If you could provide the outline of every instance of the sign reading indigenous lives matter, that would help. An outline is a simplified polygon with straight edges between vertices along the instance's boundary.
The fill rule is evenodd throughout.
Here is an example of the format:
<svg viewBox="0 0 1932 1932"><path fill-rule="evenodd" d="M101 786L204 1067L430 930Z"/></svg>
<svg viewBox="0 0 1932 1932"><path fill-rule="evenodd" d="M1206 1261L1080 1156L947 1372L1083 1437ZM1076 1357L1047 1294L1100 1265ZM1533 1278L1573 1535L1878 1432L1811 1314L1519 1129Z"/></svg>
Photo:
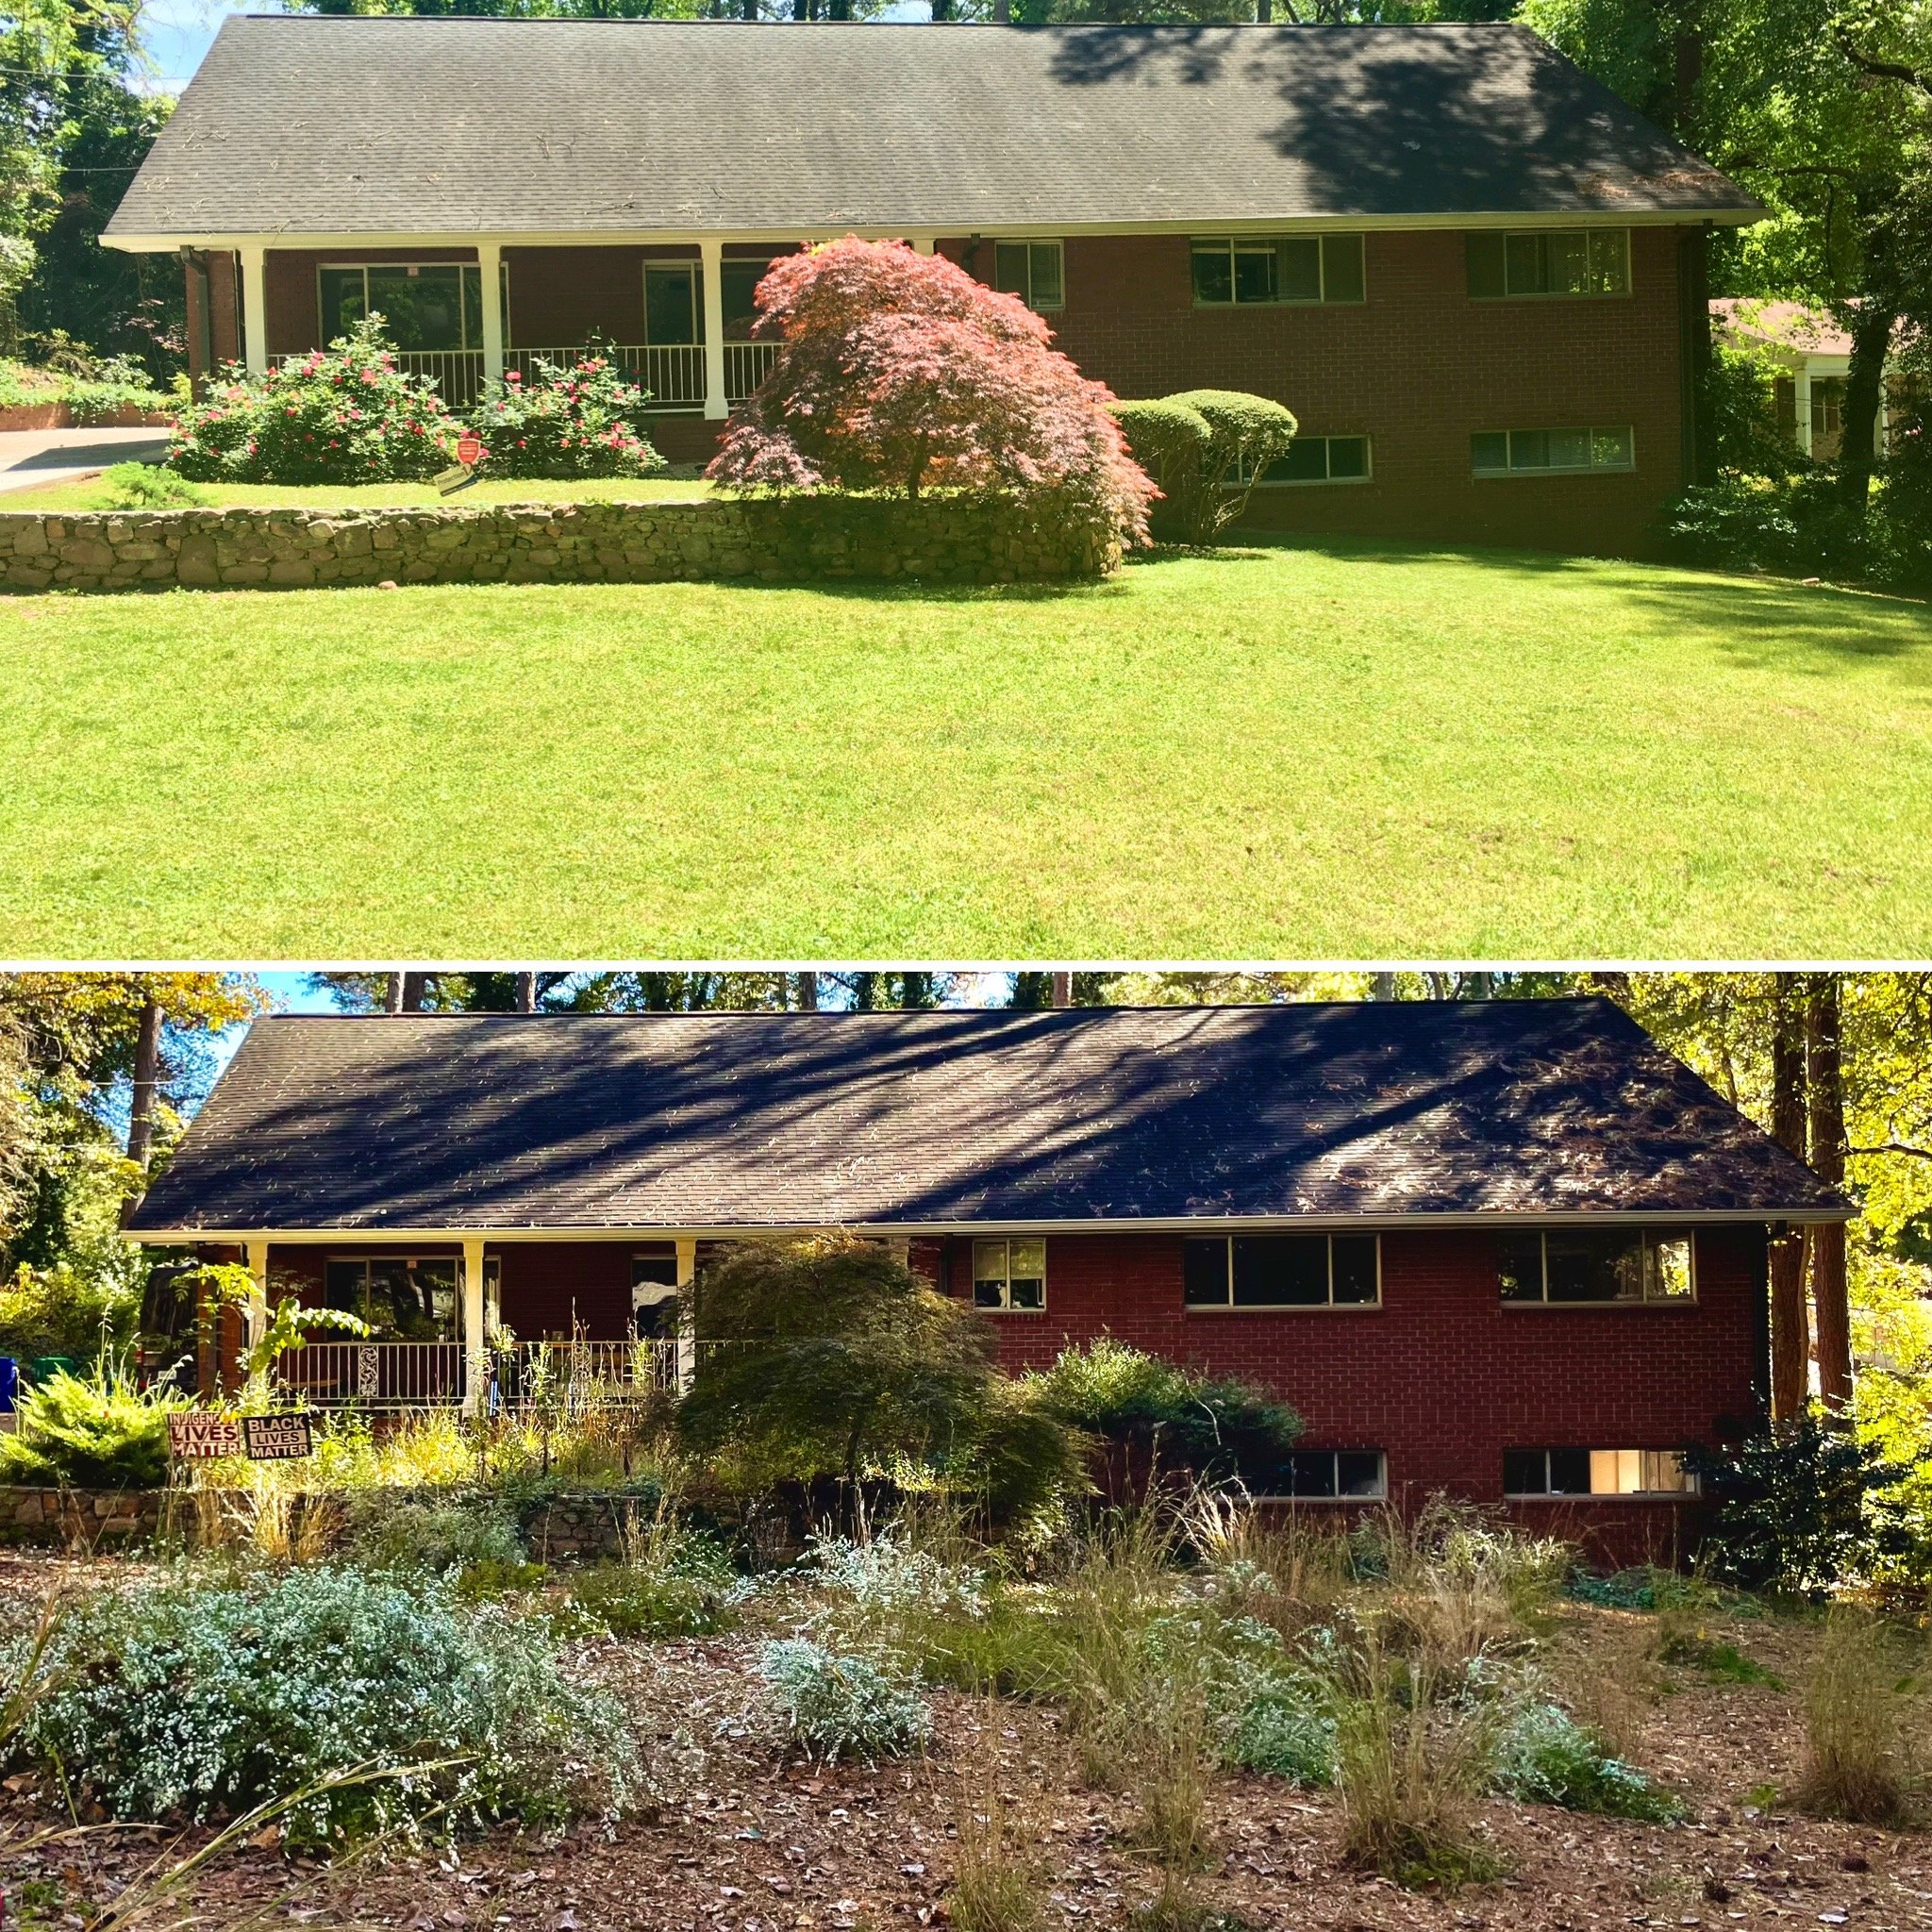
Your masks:
<svg viewBox="0 0 1932 1932"><path fill-rule="evenodd" d="M233 1457L242 1454L241 1429L233 1418L195 1412L170 1415L168 1419L169 1444L172 1457L185 1459Z"/></svg>
<svg viewBox="0 0 1932 1932"><path fill-rule="evenodd" d="M252 1459L263 1460L306 1458L313 1454L309 1420L305 1413L248 1417L242 1421L246 1455Z"/></svg>

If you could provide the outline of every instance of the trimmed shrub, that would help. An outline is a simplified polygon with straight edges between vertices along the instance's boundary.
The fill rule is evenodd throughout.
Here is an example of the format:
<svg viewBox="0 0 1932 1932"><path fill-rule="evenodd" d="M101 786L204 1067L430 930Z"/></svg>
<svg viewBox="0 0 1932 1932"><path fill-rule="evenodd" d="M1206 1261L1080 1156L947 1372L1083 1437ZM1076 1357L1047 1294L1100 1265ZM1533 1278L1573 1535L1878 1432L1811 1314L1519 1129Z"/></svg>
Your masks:
<svg viewBox="0 0 1932 1932"><path fill-rule="evenodd" d="M1268 466L1287 453L1298 429L1294 415L1275 401L1241 391L1195 389L1152 402L1115 404L1114 410L1136 458L1153 475L1168 506L1158 521L1191 544L1211 545L1224 528L1245 513L1252 487Z"/></svg>
<svg viewBox="0 0 1932 1932"><path fill-rule="evenodd" d="M591 354L568 366L537 358L533 376L511 371L489 384L470 421L485 446L484 470L490 476L545 478L637 477L666 467L645 433L646 392L606 357Z"/></svg>
<svg viewBox="0 0 1932 1932"><path fill-rule="evenodd" d="M108 1372L86 1381L61 1369L25 1393L20 1401L17 1432L0 1437L0 1482L28 1485L63 1483L87 1488L157 1488L168 1477L168 1415L191 1406L183 1399L140 1390L125 1377Z"/></svg>
<svg viewBox="0 0 1932 1932"><path fill-rule="evenodd" d="M917 1690L893 1680L877 1663L860 1656L836 1655L808 1639L769 1641L760 1652L759 1669L773 1694L789 1734L813 1758L829 1762L850 1754L873 1763L882 1757L901 1756L923 1747L931 1733L930 1712Z"/></svg>
<svg viewBox="0 0 1932 1932"><path fill-rule="evenodd" d="M192 480L275 484L364 483L429 478L451 464L458 427L433 382L399 370L378 315L371 315L328 347L255 376L232 363L204 401L181 411L167 458L171 470Z"/></svg>
<svg viewBox="0 0 1932 1932"><path fill-rule="evenodd" d="M27 1714L18 1741L29 1758L51 1764L119 1819L206 1821L277 1799L294 1799L282 1821L295 1844L318 1846L441 1817L444 1829L474 1828L498 1817L545 1824L587 1809L612 1815L628 1807L639 1763L621 1707L601 1693L574 1685L561 1672L543 1623L459 1607L441 1586L406 1584L344 1569L303 1570L239 1581L212 1581L190 1572L160 1584L83 1593L55 1635L46 1665L52 1687ZM318 1790L358 1768L385 1774Z"/></svg>

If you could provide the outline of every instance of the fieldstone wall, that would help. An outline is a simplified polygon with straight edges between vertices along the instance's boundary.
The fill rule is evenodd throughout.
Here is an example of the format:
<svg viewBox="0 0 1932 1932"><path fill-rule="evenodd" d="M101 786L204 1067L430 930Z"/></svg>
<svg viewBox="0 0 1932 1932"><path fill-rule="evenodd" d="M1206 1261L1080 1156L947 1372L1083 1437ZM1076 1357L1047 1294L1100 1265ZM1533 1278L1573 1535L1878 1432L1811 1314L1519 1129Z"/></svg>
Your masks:
<svg viewBox="0 0 1932 1932"><path fill-rule="evenodd" d="M196 509L85 513L0 512L0 583L18 591L258 588L474 582L632 582L744 579L776 582L905 579L966 584L1099 577L1119 568L1120 543L1072 514L996 500L797 497L775 500L704 500L686 503L474 505L376 508Z"/></svg>
<svg viewBox="0 0 1932 1932"><path fill-rule="evenodd" d="M24 1544L67 1548L81 1551L151 1543L160 1535L166 1517L171 1494L162 1490L100 1491L0 1486L0 1544Z"/></svg>

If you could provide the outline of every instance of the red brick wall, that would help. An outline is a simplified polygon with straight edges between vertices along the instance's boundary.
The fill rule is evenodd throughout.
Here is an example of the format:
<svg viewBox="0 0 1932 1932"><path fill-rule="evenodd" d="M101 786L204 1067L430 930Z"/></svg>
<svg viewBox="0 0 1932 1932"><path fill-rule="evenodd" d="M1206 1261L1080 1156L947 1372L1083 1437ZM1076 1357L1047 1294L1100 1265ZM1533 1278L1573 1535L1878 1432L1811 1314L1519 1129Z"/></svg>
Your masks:
<svg viewBox="0 0 1932 1932"><path fill-rule="evenodd" d="M1152 397L1192 387L1226 387L1270 395L1294 410L1306 434L1367 434L1372 438L1374 482L1257 490L1249 522L1259 527L1605 553L1644 550L1657 506L1681 484L1677 233L1669 227L1632 230L1630 297L1472 302L1461 230L1374 232L1365 236L1366 301L1359 305L1195 308L1188 237L1074 237L1065 242L1065 309L1047 318L1066 354L1123 397ZM1636 469L1629 474L1474 481L1470 471L1470 435L1488 429L1628 425L1635 430ZM971 267L990 280L993 248L982 242ZM967 244L946 242L943 252L962 258Z"/></svg>
<svg viewBox="0 0 1932 1932"><path fill-rule="evenodd" d="M209 343L213 365L241 358L242 351L238 308L238 277L236 258L229 252L208 251L204 258L207 273ZM184 263L187 295L187 334L190 374L198 378L211 373L202 358L201 276Z"/></svg>
<svg viewBox="0 0 1932 1932"><path fill-rule="evenodd" d="M1468 1232L1385 1234L1380 1307L1245 1312L1191 1312L1183 1306L1181 1237L1133 1233L1054 1237L1048 1244L1047 1312L993 1314L1003 1367L1045 1366L1063 1346L1107 1335L1211 1374L1255 1382L1290 1402L1303 1418L1307 1447L1384 1450L1391 1497L1418 1499L1439 1489L1486 1504L1501 1502L1505 1448L1674 1448L1707 1441L1754 1415L1753 1370L1764 1237L1757 1227L1699 1234L1696 1259L1699 1298L1695 1306L1588 1309L1503 1305L1490 1236ZM1528 1506L1516 1513L1542 1522L1559 1515L1621 1526L1616 1546L1637 1554L1672 1536L1673 1504L1569 1502ZM949 1244L951 1291L970 1294L970 1241Z"/></svg>

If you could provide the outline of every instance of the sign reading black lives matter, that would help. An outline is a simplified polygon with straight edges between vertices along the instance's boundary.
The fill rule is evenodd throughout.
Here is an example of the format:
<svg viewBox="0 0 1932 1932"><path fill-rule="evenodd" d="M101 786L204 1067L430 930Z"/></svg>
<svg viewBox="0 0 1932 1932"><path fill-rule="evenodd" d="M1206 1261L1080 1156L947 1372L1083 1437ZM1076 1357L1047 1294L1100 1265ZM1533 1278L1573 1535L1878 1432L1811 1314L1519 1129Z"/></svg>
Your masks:
<svg viewBox="0 0 1932 1932"><path fill-rule="evenodd" d="M306 1458L313 1454L309 1420L305 1413L276 1415L252 1415L242 1419L245 1452L250 1459L263 1460Z"/></svg>

